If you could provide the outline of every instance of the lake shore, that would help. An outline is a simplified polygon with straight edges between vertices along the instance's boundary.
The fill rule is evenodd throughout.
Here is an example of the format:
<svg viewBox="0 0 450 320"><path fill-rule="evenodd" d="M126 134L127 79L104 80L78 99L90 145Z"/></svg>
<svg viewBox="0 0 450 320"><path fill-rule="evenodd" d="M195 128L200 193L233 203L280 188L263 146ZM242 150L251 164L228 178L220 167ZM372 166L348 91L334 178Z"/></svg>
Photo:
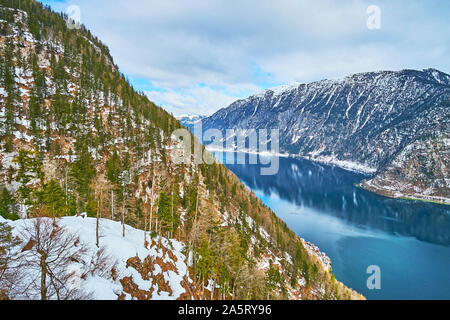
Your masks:
<svg viewBox="0 0 450 320"><path fill-rule="evenodd" d="M232 152L250 154L265 157L269 156L278 157L303 159L318 163L332 166L336 166L342 169L366 175L371 177L376 172L376 168L372 168L356 163L335 159L331 157L326 157L312 158L314 157L285 153L275 153L268 151L264 152L260 152L249 150L235 150L229 149L207 148L209 152L223 152L221 153ZM437 197L419 194L408 194L402 193L397 190L391 190L370 184L370 180L365 180L356 186L373 193L390 198L412 201L419 201L445 205L450 205L450 198Z"/></svg>
<svg viewBox="0 0 450 320"><path fill-rule="evenodd" d="M424 195L416 194L413 195L401 193L402 192L390 190L372 185L369 181L364 181L359 184L355 185L355 186L367 191L386 197L394 199L399 199L411 201L418 201L438 204L443 205L450 205L450 199L440 197L436 197Z"/></svg>

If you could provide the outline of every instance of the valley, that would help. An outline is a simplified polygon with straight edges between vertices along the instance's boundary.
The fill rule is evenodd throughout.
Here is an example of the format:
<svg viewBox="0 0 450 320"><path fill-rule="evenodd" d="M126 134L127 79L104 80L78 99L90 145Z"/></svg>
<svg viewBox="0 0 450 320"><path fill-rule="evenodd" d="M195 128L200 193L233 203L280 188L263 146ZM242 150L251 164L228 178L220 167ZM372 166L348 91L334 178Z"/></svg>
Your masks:
<svg viewBox="0 0 450 320"><path fill-rule="evenodd" d="M120 71L107 47L83 25L79 29L67 27L66 17L33 0L0 0L0 149L0 203L1 249L0 298L5 299L55 300L76 299L255 299L365 299L361 295L337 281L329 268L322 263L322 257L300 238L230 171L220 163L196 163L192 157L184 164L173 159L187 147L172 133L183 127L172 115L149 100L144 93L136 91ZM73 288L70 281L72 275L80 286Z"/></svg>
<svg viewBox="0 0 450 320"><path fill-rule="evenodd" d="M116 62L108 47L84 25L73 25L68 16L34 0L0 0L0 300L349 300L382 299L447 299L450 294L450 219L450 75L436 69L363 72L340 78L277 87L237 100L209 116L175 115L151 100L149 96L190 104L202 95L216 104L211 90L202 81L193 93L180 99L179 91L168 84L154 95L136 88ZM381 270L381 289L368 284L370 270ZM256 86L243 85L244 89L228 88L234 95ZM225 93L220 101L232 101Z"/></svg>
<svg viewBox="0 0 450 320"><path fill-rule="evenodd" d="M235 102L202 121L204 131L211 129L223 130L228 129L241 130L245 136L247 129L278 129L280 138L280 153L339 166L361 172L374 174L373 178L360 184L364 188L385 195L398 198L413 198L450 203L449 161L450 157L450 76L435 69L419 70L384 71L362 73L335 80L326 80L271 89Z"/></svg>

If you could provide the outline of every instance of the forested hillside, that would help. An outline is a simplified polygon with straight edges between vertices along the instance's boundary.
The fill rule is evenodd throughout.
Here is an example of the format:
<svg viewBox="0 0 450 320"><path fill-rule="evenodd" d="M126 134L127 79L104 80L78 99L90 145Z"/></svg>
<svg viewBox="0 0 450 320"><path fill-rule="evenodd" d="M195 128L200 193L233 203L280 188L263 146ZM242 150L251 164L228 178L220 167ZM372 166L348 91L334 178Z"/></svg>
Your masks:
<svg viewBox="0 0 450 320"><path fill-rule="evenodd" d="M257 299L273 298L346 299L362 297L335 280L326 261L315 248L298 237L229 171L221 164L175 164L171 156L173 150L180 147L180 142L170 134L181 126L175 118L153 103L142 93L136 92L115 64L106 46L83 26L79 29L67 29L65 16L56 13L32 0L0 0L0 214L5 220L1 221L0 271L10 270L25 252L36 250L36 254L41 254L31 231L14 232L11 227L41 228L25 221L39 221L40 217L54 218L53 227L46 226L48 232L60 230L58 218L85 213L89 217L98 218L99 229L113 220L124 225L120 237L127 239L127 225L143 231L142 248L151 248L165 242L163 251L183 259L188 271L183 293L173 295L173 287L161 285L161 274L170 271L154 267L158 260L150 250L136 259L137 253L131 249L125 268L140 270L144 281L136 283L132 277L111 275L122 288L116 292L117 298L152 299L154 283L171 298L188 299L192 298ZM12 286L17 279L27 277L28 268L22 267L12 273L0 272L0 298L24 297L19 286ZM47 281L40 282L41 298L61 298L56 290L54 296L44 289L53 279L50 273ZM116 227L102 230L109 238ZM102 248L102 237L98 235L96 248ZM171 248L171 241L182 244ZM26 220L22 223L10 222L19 219ZM64 222L70 230L70 219ZM102 273L114 273L112 269Z"/></svg>

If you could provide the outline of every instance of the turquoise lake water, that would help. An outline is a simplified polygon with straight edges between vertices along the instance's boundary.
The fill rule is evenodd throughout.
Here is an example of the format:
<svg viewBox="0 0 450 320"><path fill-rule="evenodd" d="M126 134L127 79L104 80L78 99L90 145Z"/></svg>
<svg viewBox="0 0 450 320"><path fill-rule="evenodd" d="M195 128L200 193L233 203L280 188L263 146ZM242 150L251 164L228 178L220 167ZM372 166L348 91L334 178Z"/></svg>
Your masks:
<svg viewBox="0 0 450 320"><path fill-rule="evenodd" d="M333 271L337 279L371 299L450 299L450 206L414 201L391 199L368 192L354 186L367 176L332 166L324 165L302 159L286 158L279 158L279 170L276 175L264 176L260 174L260 165L227 165L241 180L244 184L251 189L298 235L315 244L331 258ZM381 289L368 290L367 279L371 275L365 272L370 265L380 266L381 275Z"/></svg>

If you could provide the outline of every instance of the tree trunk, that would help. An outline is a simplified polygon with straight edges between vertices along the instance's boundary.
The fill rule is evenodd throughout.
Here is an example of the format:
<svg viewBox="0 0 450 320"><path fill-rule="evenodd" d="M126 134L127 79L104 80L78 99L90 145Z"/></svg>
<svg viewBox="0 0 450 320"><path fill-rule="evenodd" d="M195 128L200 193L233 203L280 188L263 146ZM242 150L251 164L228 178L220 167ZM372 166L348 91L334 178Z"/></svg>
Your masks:
<svg viewBox="0 0 450 320"><path fill-rule="evenodd" d="M196 282L196 249L195 240L194 238L193 247L193 275L194 273L193 278L194 282Z"/></svg>
<svg viewBox="0 0 450 320"><path fill-rule="evenodd" d="M114 190L111 190L111 220L114 220Z"/></svg>
<svg viewBox="0 0 450 320"><path fill-rule="evenodd" d="M144 246L147 241L147 213L144 213ZM145 211L147 211L146 209Z"/></svg>
<svg viewBox="0 0 450 320"><path fill-rule="evenodd" d="M154 176L155 178L154 171L154 165L153 167L152 182L151 191L150 208L150 235L152 231L152 218L153 210L154 192L154 183L155 181Z"/></svg>
<svg viewBox="0 0 450 320"><path fill-rule="evenodd" d="M199 189L200 181L197 188L196 203L196 208L194 220L194 224L196 221L198 212L198 208L199 194Z"/></svg>
<svg viewBox="0 0 450 320"><path fill-rule="evenodd" d="M174 196L173 190L173 186L172 189L172 197L171 214L171 220L172 224L171 233L171 237L173 237L174 227L174 223L173 219L174 215L174 205L173 194Z"/></svg>
<svg viewBox="0 0 450 320"><path fill-rule="evenodd" d="M150 219L149 226L150 236L153 237L151 236L152 232L152 221L153 205L153 198L151 202L150 213Z"/></svg>
<svg viewBox="0 0 450 320"><path fill-rule="evenodd" d="M41 253L40 265L41 269L41 300L47 300L47 291L46 282L47 272L46 255L43 253Z"/></svg>
<svg viewBox="0 0 450 320"><path fill-rule="evenodd" d="M100 203L100 199L98 202L97 212L96 227L96 246L99 247L99 217Z"/></svg>
<svg viewBox="0 0 450 320"><path fill-rule="evenodd" d="M124 221L125 215L125 210L123 207L122 212L122 221L123 233L123 237L125 237L125 225Z"/></svg>
<svg viewBox="0 0 450 320"><path fill-rule="evenodd" d="M215 299L214 298L215 283L215 278L213 278L213 283L211 293L211 300Z"/></svg>
<svg viewBox="0 0 450 320"><path fill-rule="evenodd" d="M235 290L235 284L234 282L232 289L232 295L231 299L234 300L235 300L234 292Z"/></svg>
<svg viewBox="0 0 450 320"><path fill-rule="evenodd" d="M68 188L67 173L67 165L65 168L65 202L66 206L68 205L67 200L68 202Z"/></svg>

